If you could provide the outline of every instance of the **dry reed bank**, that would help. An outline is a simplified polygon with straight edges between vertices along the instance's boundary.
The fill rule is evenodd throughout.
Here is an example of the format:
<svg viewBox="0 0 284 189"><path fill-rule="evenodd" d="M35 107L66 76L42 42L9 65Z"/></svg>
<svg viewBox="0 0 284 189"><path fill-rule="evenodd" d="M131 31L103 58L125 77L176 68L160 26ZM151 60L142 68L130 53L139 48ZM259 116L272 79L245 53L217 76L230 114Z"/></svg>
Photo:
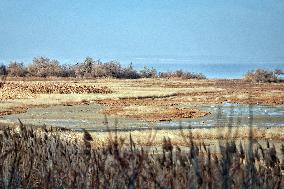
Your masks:
<svg viewBox="0 0 284 189"><path fill-rule="evenodd" d="M157 151L154 147L149 149L139 145L135 142L136 138L131 135L125 140L114 133L109 133L108 141L100 147L96 146L96 140L86 131L78 138L77 134L57 128L39 128L21 125L16 127L9 127L2 125L0 133L0 184L1 188L284 188L284 182L284 160L279 158L274 145L267 142L265 147L251 140L248 147L230 140L220 145L220 154L216 154L202 142L198 143L190 136L184 136L184 140L188 144L186 148L181 148L171 142L170 138L164 138L161 151ZM148 141L150 145L155 137L149 136ZM284 146L282 145L282 156L284 153Z"/></svg>

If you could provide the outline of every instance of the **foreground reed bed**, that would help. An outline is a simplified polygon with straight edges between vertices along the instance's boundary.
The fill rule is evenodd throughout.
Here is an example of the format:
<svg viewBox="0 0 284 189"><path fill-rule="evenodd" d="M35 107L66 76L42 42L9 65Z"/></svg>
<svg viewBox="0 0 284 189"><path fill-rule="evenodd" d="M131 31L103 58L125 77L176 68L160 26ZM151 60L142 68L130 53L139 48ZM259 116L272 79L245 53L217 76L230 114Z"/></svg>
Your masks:
<svg viewBox="0 0 284 189"><path fill-rule="evenodd" d="M1 126L0 135L0 188L164 188L280 188L284 188L284 160L279 158L274 145L267 142L265 147L252 140L248 146L228 140L224 145L220 144L220 154L213 153L203 142L198 143L194 141L189 134L184 134L184 139L188 145L185 149L172 144L170 137L164 139L161 149L138 146L130 133L127 139L120 138L115 132L109 133L108 141L103 145L98 147L91 134L85 131L80 139L76 133L64 129L43 127L38 128L21 124L17 127ZM154 134L145 139L150 145L154 140ZM284 155L284 148L282 144L282 152Z"/></svg>

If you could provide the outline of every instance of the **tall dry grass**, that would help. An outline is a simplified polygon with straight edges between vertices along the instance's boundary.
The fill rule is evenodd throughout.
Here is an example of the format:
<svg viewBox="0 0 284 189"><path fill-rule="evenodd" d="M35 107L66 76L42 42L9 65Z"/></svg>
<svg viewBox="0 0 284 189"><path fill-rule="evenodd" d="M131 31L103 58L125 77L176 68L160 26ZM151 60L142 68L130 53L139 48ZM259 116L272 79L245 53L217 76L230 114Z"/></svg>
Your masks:
<svg viewBox="0 0 284 189"><path fill-rule="evenodd" d="M248 146L228 140L224 145L220 144L220 154L215 153L203 143L196 143L189 134L184 134L184 139L188 144L186 149L173 145L170 138L164 138L161 151L154 148L146 148L137 145L131 133L127 139L119 138L115 131L109 133L108 141L102 146L98 147L90 134L84 130L83 138L78 138L75 133L57 128L37 128L30 126L26 126L21 123L18 127L2 126L0 134L0 188L284 188L283 180L284 160L280 160L274 145L267 142L267 146L261 146L255 141ZM150 145L155 138L155 134L151 134L146 139ZM284 145L281 150L284 156Z"/></svg>

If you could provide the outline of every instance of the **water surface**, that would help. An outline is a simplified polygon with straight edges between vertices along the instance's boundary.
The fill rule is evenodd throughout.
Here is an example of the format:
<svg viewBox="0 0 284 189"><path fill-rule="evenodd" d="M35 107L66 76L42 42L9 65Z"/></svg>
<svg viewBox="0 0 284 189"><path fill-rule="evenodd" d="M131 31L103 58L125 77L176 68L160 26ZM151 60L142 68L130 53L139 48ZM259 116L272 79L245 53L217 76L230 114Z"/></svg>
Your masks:
<svg viewBox="0 0 284 189"><path fill-rule="evenodd" d="M72 129L76 129L85 128L90 130L101 131L106 131L106 124L109 128L114 129L116 125L118 129L125 130L143 129L153 127L159 129L169 128L172 129L177 129L181 126L186 127L190 125L192 127L198 127L207 128L211 127L240 126L247 126L251 125L255 127L265 127L284 126L284 106L274 106L254 105L254 106L235 104L230 104L227 103L219 105L196 105L190 104L182 105L179 107L195 108L207 111L211 113L210 115L204 117L193 119L185 119L150 123L144 121L128 118L124 118L112 116L105 117L100 111L103 107L102 105L94 104L89 105L61 106L56 106L45 108L34 108L30 109L25 113L5 116L0 119L0 121L17 123L19 118L24 124L47 125L71 128Z"/></svg>

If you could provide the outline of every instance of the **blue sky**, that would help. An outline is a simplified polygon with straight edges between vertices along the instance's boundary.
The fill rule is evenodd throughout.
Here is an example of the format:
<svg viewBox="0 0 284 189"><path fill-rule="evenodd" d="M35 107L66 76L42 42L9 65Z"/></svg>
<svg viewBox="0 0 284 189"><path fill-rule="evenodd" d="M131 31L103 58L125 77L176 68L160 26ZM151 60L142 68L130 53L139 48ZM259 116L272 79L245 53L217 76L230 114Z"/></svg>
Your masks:
<svg viewBox="0 0 284 189"><path fill-rule="evenodd" d="M0 0L0 61L19 60L29 61L33 57L41 55L59 59L65 62L77 60L87 56L104 59L130 60L132 61L150 58L162 60L179 59L186 63L189 57L193 59L205 59L209 62L215 59L222 59L229 63L241 60L252 60L256 62L284 63L284 1L280 0L202 0L106 0L94 1L74 0Z"/></svg>

